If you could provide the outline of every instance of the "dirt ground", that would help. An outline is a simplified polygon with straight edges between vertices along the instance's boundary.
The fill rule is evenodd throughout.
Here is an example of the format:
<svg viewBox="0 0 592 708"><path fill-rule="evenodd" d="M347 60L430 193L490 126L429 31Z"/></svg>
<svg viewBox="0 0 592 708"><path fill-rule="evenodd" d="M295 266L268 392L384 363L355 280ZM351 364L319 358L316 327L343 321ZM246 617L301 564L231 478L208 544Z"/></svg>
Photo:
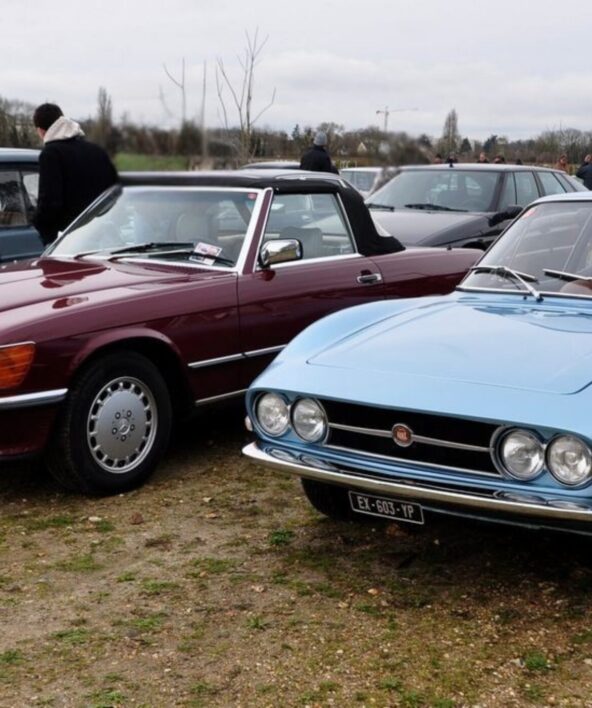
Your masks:
<svg viewBox="0 0 592 708"><path fill-rule="evenodd" d="M431 706L592 706L592 546L571 537L435 519L419 534L390 525L336 523L323 518L306 503L297 481L251 466L239 453L246 440L240 408L204 417L179 435L166 460L149 484L129 494L93 500L63 493L32 464L4 468L0 477L0 706Z"/></svg>

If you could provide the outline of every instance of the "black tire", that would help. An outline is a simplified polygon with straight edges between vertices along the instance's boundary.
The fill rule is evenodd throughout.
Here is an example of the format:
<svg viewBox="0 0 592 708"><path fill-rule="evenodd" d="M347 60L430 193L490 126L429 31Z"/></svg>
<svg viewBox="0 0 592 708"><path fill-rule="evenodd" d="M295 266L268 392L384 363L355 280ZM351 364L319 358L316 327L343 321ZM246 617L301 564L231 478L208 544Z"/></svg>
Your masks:
<svg viewBox="0 0 592 708"><path fill-rule="evenodd" d="M69 392L67 400L58 422L57 434L46 458L49 471L56 481L69 490L91 494L104 495L120 493L143 483L153 471L166 450L172 426L172 407L168 389L156 366L144 356L131 352L118 352L98 359L81 372Z"/></svg>
<svg viewBox="0 0 592 708"><path fill-rule="evenodd" d="M316 510L328 517L334 520L341 521L347 521L360 520L360 515L356 514L351 508L347 489L342 487L302 478L301 481L304 492L309 501Z"/></svg>

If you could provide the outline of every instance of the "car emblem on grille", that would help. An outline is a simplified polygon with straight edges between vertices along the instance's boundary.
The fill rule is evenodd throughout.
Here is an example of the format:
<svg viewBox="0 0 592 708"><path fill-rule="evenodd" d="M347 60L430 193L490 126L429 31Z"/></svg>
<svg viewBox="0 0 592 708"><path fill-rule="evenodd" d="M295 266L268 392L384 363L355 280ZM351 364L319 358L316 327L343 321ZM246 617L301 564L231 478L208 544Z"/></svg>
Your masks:
<svg viewBox="0 0 592 708"><path fill-rule="evenodd" d="M413 433L411 429L406 425L402 424L395 424L392 430L392 435L394 442L398 445L402 447L406 447L410 446L413 442Z"/></svg>

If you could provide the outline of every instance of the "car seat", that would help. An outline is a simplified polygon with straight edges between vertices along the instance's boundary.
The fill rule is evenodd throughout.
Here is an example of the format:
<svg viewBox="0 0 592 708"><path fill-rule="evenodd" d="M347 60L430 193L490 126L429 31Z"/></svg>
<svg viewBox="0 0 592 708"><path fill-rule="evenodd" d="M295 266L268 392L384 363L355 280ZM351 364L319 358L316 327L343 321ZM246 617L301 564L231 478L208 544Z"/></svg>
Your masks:
<svg viewBox="0 0 592 708"><path fill-rule="evenodd" d="M280 239L295 239L299 241L302 247L302 254L303 259L319 258L325 256L322 240L322 232L320 228L304 228L292 226L287 226L280 233Z"/></svg>

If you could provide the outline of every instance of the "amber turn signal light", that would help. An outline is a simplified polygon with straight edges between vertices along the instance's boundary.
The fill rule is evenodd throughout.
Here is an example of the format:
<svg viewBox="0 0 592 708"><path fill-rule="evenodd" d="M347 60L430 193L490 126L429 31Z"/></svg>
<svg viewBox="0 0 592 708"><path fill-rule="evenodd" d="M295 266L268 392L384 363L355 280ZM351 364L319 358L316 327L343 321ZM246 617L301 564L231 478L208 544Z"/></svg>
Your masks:
<svg viewBox="0 0 592 708"><path fill-rule="evenodd" d="M19 344L6 346L0 346L0 389L12 388L21 384L31 367L33 361L35 350L35 343L23 343Z"/></svg>

